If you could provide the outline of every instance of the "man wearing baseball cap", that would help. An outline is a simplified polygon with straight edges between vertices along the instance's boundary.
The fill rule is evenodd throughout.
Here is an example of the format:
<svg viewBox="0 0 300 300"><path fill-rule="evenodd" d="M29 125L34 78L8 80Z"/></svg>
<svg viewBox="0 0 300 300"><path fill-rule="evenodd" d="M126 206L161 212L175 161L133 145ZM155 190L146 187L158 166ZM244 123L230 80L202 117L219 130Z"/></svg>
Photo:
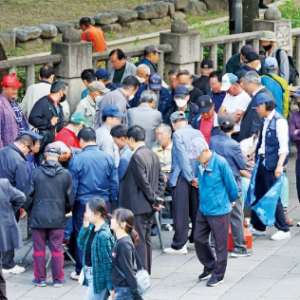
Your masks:
<svg viewBox="0 0 300 300"><path fill-rule="evenodd" d="M106 87L108 89L111 91L112 91L118 88L119 87L115 84L111 82L111 74L109 70L103 68L99 68L96 72L95 75L98 81L102 82Z"/></svg>
<svg viewBox="0 0 300 300"><path fill-rule="evenodd" d="M202 91L203 95L207 95L209 93L210 89L209 80L209 76L214 70L213 65L213 61L209 59L203 59L201 62L199 72L200 70L201 77L193 81L192 85Z"/></svg>
<svg viewBox="0 0 300 300"><path fill-rule="evenodd" d="M103 123L101 127L96 130L96 141L99 149L111 155L114 159L116 165L118 168L120 159L119 150L112 137L110 133L112 128L121 123L122 119L127 115L120 112L119 108L115 105L107 105L102 112L102 119Z"/></svg>
<svg viewBox="0 0 300 300"><path fill-rule="evenodd" d="M261 76L262 83L273 95L277 105L276 110L285 117L289 116L288 115L289 109L289 103L290 95L288 85L285 79L277 75L278 68L278 64L276 58L270 56L266 58L264 68L265 68L264 73L265 75Z"/></svg>
<svg viewBox="0 0 300 300"><path fill-rule="evenodd" d="M188 152L189 158L197 162L197 168L200 204L197 210L194 237L197 256L204 268L203 272L197 277L200 281L209 279L205 285L212 287L216 286L224 282L224 277L227 265L228 253L228 235L230 220L230 214L237 198L238 194L238 189L231 169L227 161L216 153L210 150L207 143L202 138L196 138L191 141ZM216 258L208 241L211 231L215 239L215 248Z"/></svg>
<svg viewBox="0 0 300 300"><path fill-rule="evenodd" d="M263 120L260 127L259 139L256 149L256 157L258 157L258 163L259 163L256 176L255 192L256 200L255 204L270 190L273 185L286 169L289 155L289 134L287 120L275 110L276 104L272 97L265 93L260 93L255 99L254 103L252 105ZM277 204L275 215L275 221L274 225L279 230L271 236L271 240L280 240L288 238L291 236L289 227L286 223L285 217L282 204L279 197ZM253 227L249 228L249 229L253 235L262 236L266 235L266 226L253 209L251 212L251 223Z"/></svg>
<svg viewBox="0 0 300 300"><path fill-rule="evenodd" d="M249 51L245 56L245 64L239 68L241 69L239 70L251 71L255 71L259 74L261 74L261 63L259 54L254 50L253 51Z"/></svg>
<svg viewBox="0 0 300 300"><path fill-rule="evenodd" d="M171 172L169 178L169 184L171 188L173 211L174 237L170 248L163 249L166 254L187 254L188 250L186 249L194 249L194 233L198 202L198 192L197 169L195 161L189 160L187 154L191 141L195 138L202 138L204 141L202 133L198 130L194 129L189 125L184 111L175 111L170 118L174 132L173 136L172 161ZM189 219L191 219L192 227L191 233L189 236Z"/></svg>
<svg viewBox="0 0 300 300"><path fill-rule="evenodd" d="M148 45L150 46L146 46L144 50L144 58L140 60L138 64L136 65L139 66L140 64L144 64L150 67L150 74L156 73L157 71L157 65L159 58L159 56L161 52L156 45Z"/></svg>
<svg viewBox="0 0 300 300"><path fill-rule="evenodd" d="M24 114L22 110L17 101L17 97L19 89L23 85L18 80L15 73L3 76L3 81L1 82L2 90L0 97L0 114L1 118L0 127L0 148L6 147L8 144L13 143L16 138L22 133L29 130L29 126Z"/></svg>
<svg viewBox="0 0 300 300"><path fill-rule="evenodd" d="M243 90L239 83L238 77L231 73L226 73L222 78L222 83L221 90L227 92L227 93L218 112L219 115L228 114L232 114L235 121L234 132L232 135L233 139L237 140L239 135L240 129L240 123L243 116L248 106L251 101L251 97Z"/></svg>
<svg viewBox="0 0 300 300"><path fill-rule="evenodd" d="M106 93L110 92L110 89L107 88L103 82L99 81L95 81L89 84L89 89L90 91L88 95L78 103L75 113L81 113L85 116L86 122L86 126L89 127L94 127L94 117L96 113L97 107Z"/></svg>
<svg viewBox="0 0 300 300"><path fill-rule="evenodd" d="M276 40L275 33L271 31L264 31L261 36L260 40L261 44L265 51L264 55L267 57L275 57L278 63L278 69L276 74L285 79L288 84L289 82L289 63L287 54L283 49L279 49L276 44L277 38Z"/></svg>

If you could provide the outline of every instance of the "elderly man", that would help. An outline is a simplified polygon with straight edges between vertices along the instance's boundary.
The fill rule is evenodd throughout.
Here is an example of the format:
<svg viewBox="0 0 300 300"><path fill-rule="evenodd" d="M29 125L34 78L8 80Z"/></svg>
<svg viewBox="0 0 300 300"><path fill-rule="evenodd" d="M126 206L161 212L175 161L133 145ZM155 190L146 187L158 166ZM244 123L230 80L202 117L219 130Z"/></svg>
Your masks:
<svg viewBox="0 0 300 300"><path fill-rule="evenodd" d="M211 98L215 107L215 112L217 113L222 104L223 101L226 95L226 92L222 91L221 90L222 82L222 78L223 74L221 70L216 70L211 73L209 77L209 81L211 89L211 90L208 94Z"/></svg>
<svg viewBox="0 0 300 300"><path fill-rule="evenodd" d="M180 85L175 89L174 94L174 103L172 107L169 110L164 117L164 123L166 123L170 125L171 126L170 116L176 111L182 111L184 112L189 124L193 123L196 116L197 116L198 112L198 106L192 102L191 103L190 98L189 89L185 86Z"/></svg>
<svg viewBox="0 0 300 300"><path fill-rule="evenodd" d="M147 84L149 83L150 67L145 64L139 64L136 71L136 76L142 85L143 83Z"/></svg>
<svg viewBox="0 0 300 300"><path fill-rule="evenodd" d="M75 113L81 113L85 116L86 122L86 126L89 127L94 127L94 117L96 113L97 107L103 98L106 93L110 92L110 91L104 84L104 83L98 81L94 81L89 85L89 89L90 91L88 95L78 103Z"/></svg>
<svg viewBox="0 0 300 300"><path fill-rule="evenodd" d="M27 169L27 163L26 156L30 153L31 149L34 145L36 139L31 135L24 133L17 137L15 141L4 148L0 149L0 178L4 178L8 179L11 185L21 191L25 191L25 188L28 180ZM4 253L2 257L3 263L3 273L7 274L11 273L15 274L19 274L24 272L26 269L15 264L14 259L14 249L10 249L10 250ZM17 222L20 217L20 212L24 218L25 215L23 211L17 211L15 215Z"/></svg>
<svg viewBox="0 0 300 300"><path fill-rule="evenodd" d="M201 62L199 72L200 70L201 77L197 79L192 83L194 87L198 88L203 94L203 95L207 95L209 93L210 89L209 80L209 76L214 70L213 65L213 61L209 59L203 59Z"/></svg>
<svg viewBox="0 0 300 300"><path fill-rule="evenodd" d="M289 63L287 54L283 49L279 49L276 44L277 38L276 40L275 33L271 31L264 31L262 34L261 39L260 37L261 44L265 51L264 55L267 57L275 57L278 63L278 69L276 73L279 76L285 79L288 84L290 84L289 79Z"/></svg>
<svg viewBox="0 0 300 300"><path fill-rule="evenodd" d="M128 122L129 126L138 125L142 127L146 132L145 145L150 149L156 144L155 129L162 121L162 113L154 109L156 107L157 97L156 93L150 90L146 90L142 92L140 100L140 104L138 107L132 108L127 111Z"/></svg>
<svg viewBox="0 0 300 300"><path fill-rule="evenodd" d="M117 84L121 84L124 80L127 77L131 75L136 77L136 66L126 60L126 56L124 52L120 49L115 49L110 52L109 57L111 63L113 67L110 71L112 80L113 83Z"/></svg>
<svg viewBox="0 0 300 300"><path fill-rule="evenodd" d="M39 134L44 137L41 143L41 151L43 151L45 146L49 143L53 142L56 134L63 128L64 119L64 115L62 107L60 103L66 100L66 96L68 89L68 85L63 81L59 80L52 83L50 91L50 94L40 99L33 107L29 116L29 123L34 127L39 130Z"/></svg>
<svg viewBox="0 0 300 300"><path fill-rule="evenodd" d="M171 99L174 100L174 95L176 87L177 89L178 84L177 75L180 70L178 69L170 69L168 73L169 86L170 96L171 94Z"/></svg>
<svg viewBox="0 0 300 300"><path fill-rule="evenodd" d="M159 56L161 52L155 45L148 45L150 46L146 46L144 52L144 58L140 60L138 64L136 65L139 66L140 64L144 64L148 66L149 66L150 70L151 75L152 74L157 72L157 64L159 60Z"/></svg>
<svg viewBox="0 0 300 300"><path fill-rule="evenodd" d="M116 105L119 109L121 113L126 114L128 107L128 102L133 98L137 91L140 85L140 83L136 77L131 75L126 77L122 83L121 87L105 95L101 101L99 105L95 115L94 126L95 129L99 128L103 123L102 118L102 111L104 107L110 104ZM127 124L128 121L126 116L122 119L122 123Z"/></svg>
<svg viewBox="0 0 300 300"><path fill-rule="evenodd" d="M269 90L261 84L261 79L259 75L258 75L256 71L250 71L245 74L242 81L242 87L249 95L252 99L247 108L244 114L240 124L240 133L238 139L239 142L245 139L252 137L259 130L261 122L261 118L258 114L257 111L252 108L252 104L257 96L262 93L266 93L273 97Z"/></svg>
<svg viewBox="0 0 300 300"><path fill-rule="evenodd" d="M203 138L202 134L199 130L195 130L188 124L185 113L181 111L176 111L171 116L172 127L175 132L173 135L172 162L171 172L169 178L169 184L171 188L173 211L174 237L170 248L163 249L166 254L187 254L187 245L189 249L194 249L194 233L198 202L198 191L197 168L196 163L188 159L187 152L193 139L198 137ZM188 236L189 230L189 218L191 218L192 226L192 230L190 236Z"/></svg>
<svg viewBox="0 0 300 300"><path fill-rule="evenodd" d="M98 81L102 82L105 86L105 87L111 91L112 91L118 88L119 87L115 84L111 82L111 74L108 69L100 68L96 71L95 75ZM107 90L106 92L108 92Z"/></svg>
<svg viewBox="0 0 300 300"><path fill-rule="evenodd" d="M118 107L114 105L108 105L104 107L102 114L103 125L96 130L96 141L99 149L107 153L114 158L115 163L117 168L119 165L120 156L119 154L119 150L113 139L111 135L111 130L117 125L121 123L122 119L126 115L119 111Z"/></svg>
<svg viewBox="0 0 300 300"><path fill-rule="evenodd" d="M230 136L237 141L239 134L240 130L240 126L241 120L251 100L250 96L242 89L239 83L238 77L231 73L226 73L222 78L222 83L221 90L227 92L227 93L218 112L219 115L227 114L231 114L234 116L235 124L234 133Z"/></svg>
<svg viewBox="0 0 300 300"><path fill-rule="evenodd" d="M14 214L18 211L25 201L26 199L25 195L22 192L11 186L8 179L0 179L0 220L1 218L0 227L0 300L8 300L6 293L6 285L4 277L2 271L2 253L7 251L16 249L21 247L21 238L18 229Z"/></svg>
<svg viewBox="0 0 300 300"><path fill-rule="evenodd" d="M24 114L22 110L17 101L17 96L19 88L23 85L18 80L15 73L11 74L3 77L3 81L1 83L2 88L2 92L0 95L0 148L6 147L6 146L14 141L19 135L25 131L29 130L29 126Z"/></svg>
<svg viewBox="0 0 300 300"><path fill-rule="evenodd" d="M245 56L245 64L239 68L241 69L239 70L243 70L247 72L251 71L255 71L259 74L261 74L262 70L261 69L261 63L259 54L254 50L253 51L249 51Z"/></svg>
<svg viewBox="0 0 300 300"><path fill-rule="evenodd" d="M107 46L106 42L104 38L104 35L102 30L93 26L92 25L91 19L88 17L84 17L79 20L79 25L82 31L81 36L81 40L84 41L91 42L93 46L93 51L96 52L102 52L107 51Z"/></svg>

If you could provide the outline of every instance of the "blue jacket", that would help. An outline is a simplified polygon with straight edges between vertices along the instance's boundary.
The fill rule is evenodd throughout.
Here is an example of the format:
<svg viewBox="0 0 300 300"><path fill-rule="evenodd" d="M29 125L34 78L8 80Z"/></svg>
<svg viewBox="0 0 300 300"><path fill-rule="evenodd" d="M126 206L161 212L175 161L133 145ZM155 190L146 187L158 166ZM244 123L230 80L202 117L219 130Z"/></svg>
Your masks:
<svg viewBox="0 0 300 300"><path fill-rule="evenodd" d="M159 95L160 95L158 102L158 109L162 114L163 118L168 111L173 105L174 103L169 92L166 88L162 87L162 88ZM148 84L144 84L140 86L133 100L129 101L130 108L131 107L137 107L140 103L140 99L142 92L148 89Z"/></svg>
<svg viewBox="0 0 300 300"><path fill-rule="evenodd" d="M150 74L152 74L156 72L157 70L157 66L153 64L150 60L145 57L143 58L137 63L136 64L137 67L142 64L144 64L148 66L149 66L150 70Z"/></svg>
<svg viewBox="0 0 300 300"><path fill-rule="evenodd" d="M133 153L130 149L128 145L127 145L119 152L121 153L119 166L118 168L119 180L121 183L121 181L125 174L130 161Z"/></svg>
<svg viewBox="0 0 300 300"><path fill-rule="evenodd" d="M177 130L173 135L172 158L172 164L170 173L169 180L170 187L173 187L177 185L178 176L181 174L189 183L197 176L197 165L196 161L188 158L187 152L189 149L192 140L196 138L204 138L202 133L198 130L194 129L189 125L184 125Z"/></svg>
<svg viewBox="0 0 300 300"><path fill-rule="evenodd" d="M113 157L100 149L95 145L84 147L82 152L73 157L70 162L69 169L73 179L74 193L75 201L80 201L83 205L89 200L95 197L100 197L107 201L116 201L118 196L119 186L118 172Z"/></svg>
<svg viewBox="0 0 300 300"><path fill-rule="evenodd" d="M198 164L199 168L198 169L199 195L200 202L199 209L204 215L209 216L215 216L224 215L232 211L231 202L235 202L238 196L238 188L234 177L231 169L228 163L224 158L214 152L206 168L204 170L202 175L200 169L201 167L199 162Z"/></svg>

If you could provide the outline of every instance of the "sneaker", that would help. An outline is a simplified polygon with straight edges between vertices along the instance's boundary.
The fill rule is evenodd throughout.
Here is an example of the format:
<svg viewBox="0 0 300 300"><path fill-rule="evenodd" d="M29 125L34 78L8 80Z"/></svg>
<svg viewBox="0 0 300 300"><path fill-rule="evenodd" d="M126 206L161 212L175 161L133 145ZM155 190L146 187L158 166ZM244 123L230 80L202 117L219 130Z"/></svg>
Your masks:
<svg viewBox="0 0 300 300"><path fill-rule="evenodd" d="M291 236L291 235L290 231L286 232L280 230L276 232L276 233L272 235L270 239L273 240L277 241L282 240L288 238L292 237Z"/></svg>
<svg viewBox="0 0 300 300"><path fill-rule="evenodd" d="M23 267L21 267L17 265L14 266L16 267L9 269L2 269L3 274L20 274L24 272L25 272L25 268Z"/></svg>
<svg viewBox="0 0 300 300"><path fill-rule="evenodd" d="M300 227L300 220L297 224L297 227Z"/></svg>
<svg viewBox="0 0 300 300"><path fill-rule="evenodd" d="M186 245L187 249L191 250L195 250L195 244L190 242L191 241L187 241Z"/></svg>
<svg viewBox="0 0 300 300"><path fill-rule="evenodd" d="M170 248L166 248L164 249L164 253L169 254L180 254L178 255L188 254L187 248L185 244L182 248L177 250L177 249Z"/></svg>
<svg viewBox="0 0 300 300"><path fill-rule="evenodd" d="M46 281L38 281L35 279L33 279L32 282L33 284L39 287L46 287Z"/></svg>
<svg viewBox="0 0 300 300"><path fill-rule="evenodd" d="M266 235L266 231L261 231L257 230L252 226L247 229L253 234L251 235L260 236L264 236Z"/></svg>
<svg viewBox="0 0 300 300"><path fill-rule="evenodd" d="M79 275L75 272L77 271L75 271L71 273L70 278L73 280L78 281L79 277Z"/></svg>
<svg viewBox="0 0 300 300"><path fill-rule="evenodd" d="M259 5L259 9L268 9L269 7L263 3L260 3Z"/></svg>
<svg viewBox="0 0 300 300"><path fill-rule="evenodd" d="M213 270L207 271L208 270L204 270L203 273L198 276L199 281L208 280Z"/></svg>
<svg viewBox="0 0 300 300"><path fill-rule="evenodd" d="M53 287L57 288L63 286L66 282L66 280L64 279L60 282L53 283Z"/></svg>
<svg viewBox="0 0 300 300"><path fill-rule="evenodd" d="M230 255L230 257L236 258L237 257L246 257L252 255L252 250L250 249L241 248L237 248L235 247Z"/></svg>
<svg viewBox="0 0 300 300"><path fill-rule="evenodd" d="M222 280L214 279L216 278L212 277L207 281L206 286L210 287L214 287L224 282L223 278Z"/></svg>

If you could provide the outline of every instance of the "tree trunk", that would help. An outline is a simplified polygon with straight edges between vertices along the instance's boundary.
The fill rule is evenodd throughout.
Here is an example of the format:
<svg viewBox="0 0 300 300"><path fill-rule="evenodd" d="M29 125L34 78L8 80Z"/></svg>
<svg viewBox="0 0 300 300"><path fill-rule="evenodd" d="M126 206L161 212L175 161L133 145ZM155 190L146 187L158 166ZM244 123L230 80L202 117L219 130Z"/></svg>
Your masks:
<svg viewBox="0 0 300 300"><path fill-rule="evenodd" d="M259 14L258 1L248 0L242 0L243 6L243 32L252 32L253 30L253 20L259 18Z"/></svg>
<svg viewBox="0 0 300 300"><path fill-rule="evenodd" d="M0 61L7 60L7 57L4 49L1 43L0 44ZM0 83L2 82L3 76L7 75L8 74L8 70L6 69L0 69ZM0 84L0 91L2 90L2 86Z"/></svg>

